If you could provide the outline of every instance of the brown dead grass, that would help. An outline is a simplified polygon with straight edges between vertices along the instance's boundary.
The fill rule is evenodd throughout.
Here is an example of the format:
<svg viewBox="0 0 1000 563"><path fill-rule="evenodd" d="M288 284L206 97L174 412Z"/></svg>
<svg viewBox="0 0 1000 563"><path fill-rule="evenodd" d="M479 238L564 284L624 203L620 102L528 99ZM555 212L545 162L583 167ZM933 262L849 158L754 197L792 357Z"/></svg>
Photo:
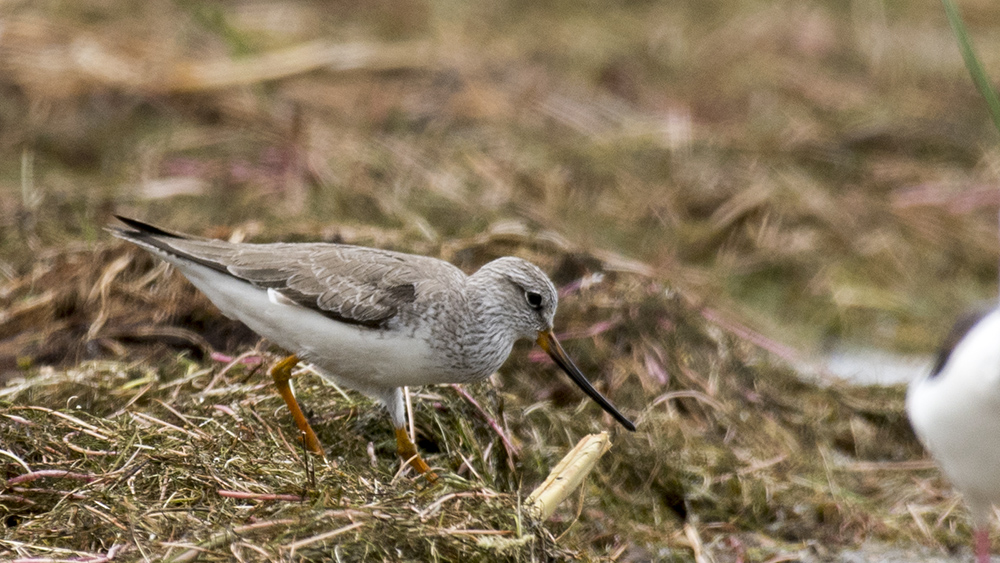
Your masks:
<svg viewBox="0 0 1000 563"><path fill-rule="evenodd" d="M135 560L187 553L218 559L290 558L295 542L342 530L294 551L315 559L341 544L346 558L689 559L700 539L711 554L751 561L877 539L953 547L968 539L964 512L921 456L901 415L902 390L801 382L783 363L833 338L918 352L930 350L960 308L996 293L996 142L937 5L816 5L797 2L459 5L405 0L366 3L271 1L234 4L87 1L6 3L0 11L0 370L3 449L36 471L69 471L93 478L84 483L53 476L3 488L4 548L21 556L73 557L55 548ZM495 398L487 385L470 391L522 448L511 470L493 429L450 388L426 390L416 404L423 450L434 463L468 479L427 490L397 473L384 417L366 401L301 377L300 393L338 467L304 463L264 378L248 366L214 362L211 351L237 356L257 348L256 336L224 319L178 276L165 276L148 257L109 243L101 230L115 212L140 216L180 230L261 240L342 240L440 256L471 270L493 256L515 253L539 262L568 292L558 317L572 353L606 392L641 421L643 432L620 435L577 501L543 525L519 517L519 500L581 435L611 426L527 350L516 351ZM997 6L983 1L962 3L987 69L997 68ZM219 490L301 496L307 501L232 499ZM28 469L0 454L8 480ZM458 525L491 533L440 536ZM438 500L441 522L419 516ZM689 514L687 534L676 517Z"/></svg>
<svg viewBox="0 0 1000 563"><path fill-rule="evenodd" d="M81 349L123 353L115 361L86 361L73 367L32 369L0 390L3 454L8 481L0 496L9 523L2 545L19 556L102 554L111 550L123 560L265 558L429 559L538 560L611 557L689 557L692 544L682 525L690 517L696 540L755 562L799 550L813 542L826 546L851 545L863 540L959 542L967 532L963 516L954 512L924 538L925 523L913 515L951 505L952 495L915 478L914 470L929 470L903 416L901 390L808 384L791 371L766 362L760 350L705 320L706 313L680 293L642 273L640 265L610 255L600 259L541 233L519 233L508 224L488 235L450 243L448 253L460 263L477 264L504 253L525 256L544 266L564 289L559 325L571 354L617 404L637 419L638 433L613 432L613 446L576 497L545 524L532 521L520 502L582 435L615 426L531 351L519 350L504 370L498 395L487 382L467 389L484 411L447 387L419 389L414 400L419 448L448 476L443 485L429 488L399 469L384 412L365 398L335 391L309 372L299 376L296 387L332 460L325 465L296 446L289 420L259 363L192 360L191 350L210 352L215 346L190 336L192 309L199 309L204 326L226 335L240 330L192 294L186 283L129 248L115 247L91 252L90 269L68 260L50 262L61 274L51 302L78 300L69 326L91 326L84 334L46 321L37 348L80 340ZM76 293L85 280L98 280L89 290L102 298L86 299ZM230 350L276 357L236 341ZM489 420L511 435L512 448L505 447ZM13 315L5 326L29 327L25 315ZM134 345L148 337L161 343L152 349ZM56 308L38 306L34 314L52 316ZM43 475L28 484L22 475Z"/></svg>

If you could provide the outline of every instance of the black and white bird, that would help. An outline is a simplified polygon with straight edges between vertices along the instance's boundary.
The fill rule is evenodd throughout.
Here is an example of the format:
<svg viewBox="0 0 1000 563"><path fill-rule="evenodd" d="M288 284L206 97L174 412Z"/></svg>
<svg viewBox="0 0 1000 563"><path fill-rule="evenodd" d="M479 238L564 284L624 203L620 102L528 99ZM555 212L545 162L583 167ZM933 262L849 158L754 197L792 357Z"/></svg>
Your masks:
<svg viewBox="0 0 1000 563"><path fill-rule="evenodd" d="M910 384L906 400L906 410L915 432L955 487L963 494L971 513L974 530L976 559L978 563L990 563L989 523L993 506L1000 505L1000 309L992 309L960 319L946 340L932 371Z"/></svg>

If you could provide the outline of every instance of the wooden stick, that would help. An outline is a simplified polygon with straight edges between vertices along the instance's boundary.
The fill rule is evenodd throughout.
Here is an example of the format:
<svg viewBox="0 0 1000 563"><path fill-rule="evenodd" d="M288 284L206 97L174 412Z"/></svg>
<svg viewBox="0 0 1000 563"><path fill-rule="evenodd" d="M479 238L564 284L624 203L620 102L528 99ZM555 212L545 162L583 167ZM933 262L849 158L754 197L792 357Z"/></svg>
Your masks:
<svg viewBox="0 0 1000 563"><path fill-rule="evenodd" d="M552 515L558 505L576 489L593 468L598 460L611 446L607 432L585 436L557 465L542 484L533 491L525 501L525 505L539 520L546 520Z"/></svg>

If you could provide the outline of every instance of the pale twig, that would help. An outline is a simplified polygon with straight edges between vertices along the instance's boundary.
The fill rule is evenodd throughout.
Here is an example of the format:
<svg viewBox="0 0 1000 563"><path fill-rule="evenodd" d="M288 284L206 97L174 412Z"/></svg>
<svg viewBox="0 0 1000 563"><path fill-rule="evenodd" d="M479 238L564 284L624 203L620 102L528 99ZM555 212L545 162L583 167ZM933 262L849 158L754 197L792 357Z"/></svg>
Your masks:
<svg viewBox="0 0 1000 563"><path fill-rule="evenodd" d="M546 520L552 515L558 505L581 484L583 480L591 471L600 457L611 447L607 432L585 436L577 444L556 466L541 485L532 492L525 501L525 506L541 520Z"/></svg>
<svg viewBox="0 0 1000 563"><path fill-rule="evenodd" d="M704 550L704 546L696 527L689 522L686 522L683 527L684 533L692 550L696 563L710 563L710 560Z"/></svg>
<svg viewBox="0 0 1000 563"><path fill-rule="evenodd" d="M285 548L290 550L292 553L299 548L314 543L327 540L365 525L365 522L357 522L325 533L301 540L285 546Z"/></svg>
<svg viewBox="0 0 1000 563"><path fill-rule="evenodd" d="M216 491L220 496L230 498L252 500L274 500L298 502L304 501L305 497L299 495L289 494L280 494L272 493L268 494L223 490Z"/></svg>
<svg viewBox="0 0 1000 563"><path fill-rule="evenodd" d="M158 424L168 429L185 434L192 438L201 438L205 437L204 432L199 431L197 434L185 429L169 423L147 414L139 412L132 412L132 417L152 423Z"/></svg>
<svg viewBox="0 0 1000 563"><path fill-rule="evenodd" d="M207 437L200 429L198 425L194 423L186 416L170 405L158 399L154 399L154 400L181 420L188 426L192 428L194 432L199 433L203 437Z"/></svg>
<svg viewBox="0 0 1000 563"><path fill-rule="evenodd" d="M76 555L71 558L60 559L52 558L24 558L14 559L11 563L105 563L114 560L119 553L127 551L130 546L127 544L115 544L103 555L93 554L82 554Z"/></svg>
<svg viewBox="0 0 1000 563"><path fill-rule="evenodd" d="M6 450L0 449L0 455L3 455L12 459L24 468L27 473L31 473L32 471L25 461L16 455Z"/></svg>
<svg viewBox="0 0 1000 563"><path fill-rule="evenodd" d="M724 405L718 401L701 392L688 390L684 391L678 391L666 393L658 397L652 401L651 406L655 406L668 401L679 398L693 398L708 405L717 410L724 411Z"/></svg>
<svg viewBox="0 0 1000 563"><path fill-rule="evenodd" d="M406 43L387 45L360 43L339 44L319 40L253 56L246 56L239 59L194 60L176 65L168 79L159 85L149 85L156 89L176 92L214 90L281 79L323 68L334 70L346 70L367 69L371 70L421 67L429 63L429 45L425 43Z"/></svg>
<svg viewBox="0 0 1000 563"><path fill-rule="evenodd" d="M110 441L109 437L103 435L98 427L94 426L70 415L44 407L36 406L26 406L22 407L15 407L16 409L33 410L41 411L66 420L96 433L95 437L98 437L106 441Z"/></svg>
<svg viewBox="0 0 1000 563"><path fill-rule="evenodd" d="M222 545L234 541L240 534L276 526L285 526L294 524L300 520L288 518L279 520L258 522L216 533L196 546L172 544L166 542L162 545L170 546L185 547L186 551L170 559L169 563L188 563L197 559L201 553L211 551Z"/></svg>
<svg viewBox="0 0 1000 563"><path fill-rule="evenodd" d="M70 439L80 434L80 431L74 431L65 435L62 440L71 450L87 455L100 456L117 455L117 451L97 450L91 450L76 445L71 442Z"/></svg>

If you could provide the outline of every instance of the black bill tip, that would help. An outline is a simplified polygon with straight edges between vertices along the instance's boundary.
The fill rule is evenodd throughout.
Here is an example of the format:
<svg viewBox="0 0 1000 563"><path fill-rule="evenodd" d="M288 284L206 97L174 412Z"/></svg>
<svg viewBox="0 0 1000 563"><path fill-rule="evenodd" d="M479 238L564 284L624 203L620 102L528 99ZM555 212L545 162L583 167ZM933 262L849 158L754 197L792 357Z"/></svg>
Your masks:
<svg viewBox="0 0 1000 563"><path fill-rule="evenodd" d="M591 384L579 369L572 361L565 352L551 330L539 331L537 342L553 360L577 385L586 394L628 430L632 431L636 430L635 424L614 407L611 402L598 392Z"/></svg>

